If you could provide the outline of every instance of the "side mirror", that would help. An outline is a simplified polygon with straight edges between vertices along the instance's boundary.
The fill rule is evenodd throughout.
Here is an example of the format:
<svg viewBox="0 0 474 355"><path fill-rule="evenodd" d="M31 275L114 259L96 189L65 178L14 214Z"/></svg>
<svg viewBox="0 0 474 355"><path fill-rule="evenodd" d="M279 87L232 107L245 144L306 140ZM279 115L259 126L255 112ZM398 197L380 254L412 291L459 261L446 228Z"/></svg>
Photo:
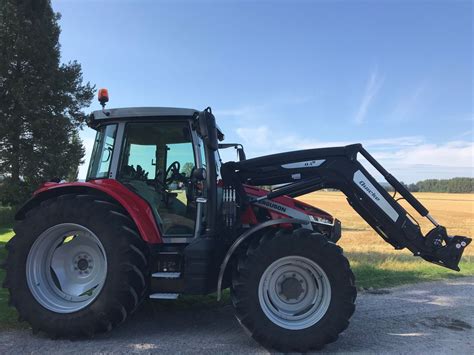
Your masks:
<svg viewBox="0 0 474 355"><path fill-rule="evenodd" d="M197 181L202 181L206 180L207 176L207 172L205 168L195 168L192 174L192 179L196 180Z"/></svg>
<svg viewBox="0 0 474 355"><path fill-rule="evenodd" d="M218 149L217 129L216 126L215 118L211 111L210 106L203 111L199 113L198 118L198 124L201 135L208 148L214 151Z"/></svg>

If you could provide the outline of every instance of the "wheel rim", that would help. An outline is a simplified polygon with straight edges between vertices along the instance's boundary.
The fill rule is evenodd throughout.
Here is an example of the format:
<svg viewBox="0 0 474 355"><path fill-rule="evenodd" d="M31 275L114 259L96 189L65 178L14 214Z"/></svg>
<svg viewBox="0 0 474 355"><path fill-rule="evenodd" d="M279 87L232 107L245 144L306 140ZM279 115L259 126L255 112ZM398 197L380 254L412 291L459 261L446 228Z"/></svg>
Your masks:
<svg viewBox="0 0 474 355"><path fill-rule="evenodd" d="M320 321L325 314L329 306L331 298L331 288L329 280L326 274L320 266L310 259L300 256L287 256L273 262L264 272L260 280L258 292L260 305L264 313L273 323L285 329L298 330L308 328Z"/></svg>
<svg viewBox="0 0 474 355"><path fill-rule="evenodd" d="M95 300L104 285L107 273L107 263L105 251L102 244L96 235L84 226L70 223L66 223L53 226L42 233L33 244L27 258L26 273L28 286L35 299L45 308L58 313L69 313L79 311Z"/></svg>

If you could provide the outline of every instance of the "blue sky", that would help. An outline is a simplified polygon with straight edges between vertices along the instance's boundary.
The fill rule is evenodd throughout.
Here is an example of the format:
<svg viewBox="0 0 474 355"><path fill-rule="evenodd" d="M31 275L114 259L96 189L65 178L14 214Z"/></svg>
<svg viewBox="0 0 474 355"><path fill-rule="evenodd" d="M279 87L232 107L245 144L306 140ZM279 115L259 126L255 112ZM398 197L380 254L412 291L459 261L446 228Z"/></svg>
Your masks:
<svg viewBox="0 0 474 355"><path fill-rule="evenodd" d="M473 89L473 10L471 2L449 1L364 1L218 1L111 1L63 0L53 2L53 8L60 13L62 61L77 59L82 65L85 79L101 87L108 87L111 99L109 107L144 106L168 106L200 108L211 106L228 142L237 141L244 143L249 157L283 151L362 142L396 176L407 182L433 177L474 176ZM94 133L86 129L81 135L90 153ZM99 109L95 99L89 110ZM80 179L84 177L86 169L81 167Z"/></svg>

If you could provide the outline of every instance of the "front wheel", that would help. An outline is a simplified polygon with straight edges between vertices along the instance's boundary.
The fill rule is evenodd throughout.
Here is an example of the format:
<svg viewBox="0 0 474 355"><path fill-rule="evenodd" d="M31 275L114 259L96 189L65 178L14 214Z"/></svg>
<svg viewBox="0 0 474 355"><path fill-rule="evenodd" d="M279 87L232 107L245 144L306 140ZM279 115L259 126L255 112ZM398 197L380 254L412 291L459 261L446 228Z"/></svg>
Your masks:
<svg viewBox="0 0 474 355"><path fill-rule="evenodd" d="M292 231L281 229L276 233L272 231L263 236L258 242L251 245L245 254L241 256L234 274L231 291L233 304L239 321L262 345L282 351L305 351L322 348L326 344L337 339L339 333L346 329L355 308L354 304L356 293L354 278L347 260L342 254L342 249L329 241L323 236L304 229Z"/></svg>

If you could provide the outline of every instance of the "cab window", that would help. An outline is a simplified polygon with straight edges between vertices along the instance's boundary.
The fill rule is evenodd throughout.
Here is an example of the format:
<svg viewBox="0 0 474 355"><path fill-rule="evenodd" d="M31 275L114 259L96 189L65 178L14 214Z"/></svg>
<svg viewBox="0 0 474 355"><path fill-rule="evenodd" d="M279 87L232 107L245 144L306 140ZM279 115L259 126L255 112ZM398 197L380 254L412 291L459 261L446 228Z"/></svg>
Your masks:
<svg viewBox="0 0 474 355"><path fill-rule="evenodd" d="M109 125L98 128L94 145L88 172L87 176L87 180L108 178L109 176L111 162L117 128L117 124L111 124Z"/></svg>
<svg viewBox="0 0 474 355"><path fill-rule="evenodd" d="M192 141L188 121L182 122L166 122L128 123L125 128L124 143L118 176L118 180L144 198L152 208L156 220L166 237L179 235L190 236L194 234L196 211L195 197L198 192L196 185L191 180L191 175L196 165Z"/></svg>

